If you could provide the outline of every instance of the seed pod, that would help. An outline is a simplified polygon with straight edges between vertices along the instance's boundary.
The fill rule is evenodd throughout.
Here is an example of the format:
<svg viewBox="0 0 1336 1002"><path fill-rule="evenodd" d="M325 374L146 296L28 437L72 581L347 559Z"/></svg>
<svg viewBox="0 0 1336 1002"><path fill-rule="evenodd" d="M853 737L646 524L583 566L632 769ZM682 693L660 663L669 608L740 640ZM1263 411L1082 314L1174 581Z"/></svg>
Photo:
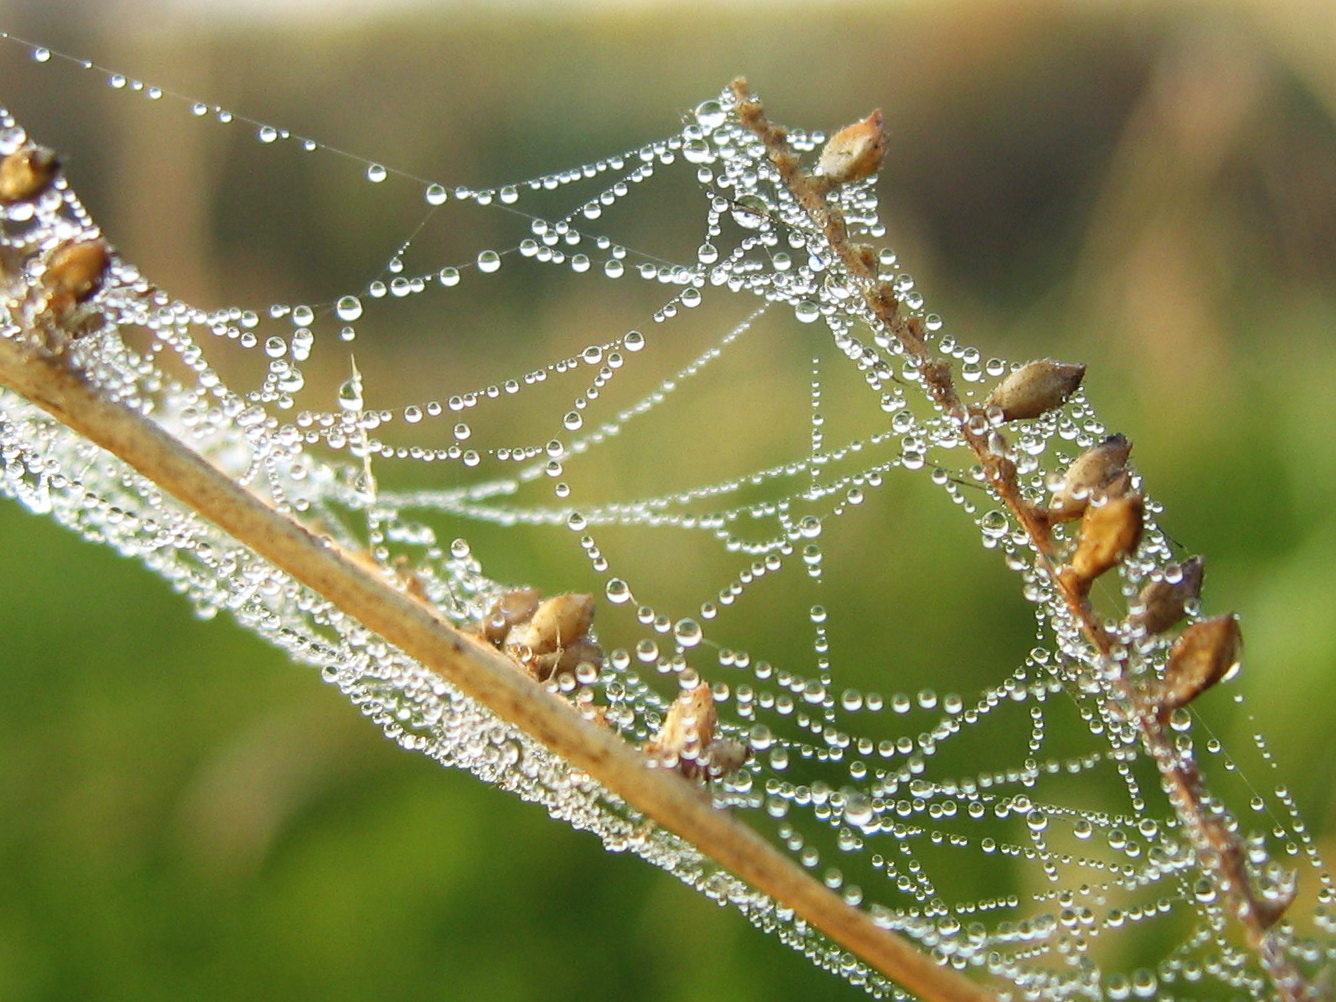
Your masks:
<svg viewBox="0 0 1336 1002"><path fill-rule="evenodd" d="M1050 358L1028 363L1005 378L990 394L985 403L987 407L998 407L1002 412L1004 421L1022 420L1037 417L1061 405L1079 386L1086 370L1085 364L1060 363Z"/></svg>
<svg viewBox="0 0 1336 1002"><path fill-rule="evenodd" d="M1237 668L1241 651L1242 639L1237 615L1230 614L1192 624L1183 630L1171 648L1163 678L1152 693L1158 711L1163 717L1194 700L1200 694L1227 676Z"/></svg>
<svg viewBox="0 0 1336 1002"><path fill-rule="evenodd" d="M690 780L705 775L709 764L709 752L718 718L709 684L701 683L692 689L683 691L670 707L657 733L641 747L645 755L663 767L675 769Z"/></svg>
<svg viewBox="0 0 1336 1002"><path fill-rule="evenodd" d="M878 109L862 120L840 130L828 140L819 157L813 177L820 180L823 190L870 177L880 169L885 149L882 111Z"/></svg>
<svg viewBox="0 0 1336 1002"><path fill-rule="evenodd" d="M1144 517L1144 504L1140 495L1131 494L1109 499L1102 505L1089 505L1084 514L1077 544L1068 568L1069 574L1074 577L1079 588L1084 592L1092 581L1121 562L1140 543Z"/></svg>
<svg viewBox="0 0 1336 1002"><path fill-rule="evenodd" d="M501 645L514 627L531 619L540 602L540 592L535 588L509 590L497 598L479 624L482 635L493 645Z"/></svg>
<svg viewBox="0 0 1336 1002"><path fill-rule="evenodd" d="M1122 476L1132 445L1122 434L1110 436L1076 458L1064 474L1061 482L1054 490L1048 512L1050 522L1061 522L1077 518L1087 509L1092 495L1102 491L1114 496L1124 492L1130 479ZM1123 489L1116 489L1120 483Z"/></svg>
<svg viewBox="0 0 1336 1002"><path fill-rule="evenodd" d="M710 743L707 754L707 772L710 778L721 778L736 772L752 757L752 750L746 743L733 739L717 738Z"/></svg>
<svg viewBox="0 0 1336 1002"><path fill-rule="evenodd" d="M586 663L601 667L604 657L603 649L598 643L585 635L572 641L556 651L531 656L526 662L531 672L538 681L543 682L560 675L575 675L580 665Z"/></svg>
<svg viewBox="0 0 1336 1002"><path fill-rule="evenodd" d="M98 238L84 241L62 244L51 253L41 280L49 293L49 302L53 308L69 307L86 301L96 293L102 284L110 263L110 252L106 243Z"/></svg>
<svg viewBox="0 0 1336 1002"><path fill-rule="evenodd" d="M1129 624L1149 635L1164 632L1179 622L1186 613L1186 606L1200 597L1204 574L1204 563L1202 557L1194 556L1176 567L1166 568L1163 573L1144 585L1135 603L1136 611L1129 618Z"/></svg>
<svg viewBox="0 0 1336 1002"><path fill-rule="evenodd" d="M535 654L548 654L559 650L585 637L592 624L595 602L591 594L567 594L552 597L541 602L528 620L516 625L506 637L506 646L524 646Z"/></svg>
<svg viewBox="0 0 1336 1002"><path fill-rule="evenodd" d="M11 152L0 161L0 204L8 205L34 199L47 190L55 180L61 165L57 155L45 147L29 144Z"/></svg>

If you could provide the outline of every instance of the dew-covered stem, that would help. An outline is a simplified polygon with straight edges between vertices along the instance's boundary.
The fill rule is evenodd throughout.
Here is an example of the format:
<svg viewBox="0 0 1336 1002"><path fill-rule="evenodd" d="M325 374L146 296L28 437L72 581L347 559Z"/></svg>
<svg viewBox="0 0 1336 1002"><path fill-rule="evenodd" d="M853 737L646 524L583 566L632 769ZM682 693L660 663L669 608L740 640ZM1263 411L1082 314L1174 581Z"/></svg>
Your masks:
<svg viewBox="0 0 1336 1002"><path fill-rule="evenodd" d="M68 355L52 355L16 339L0 339L0 384L31 401L150 480L411 657L602 784L653 820L822 930L827 936L927 1002L987 1002L993 995L957 973L938 964L826 888L731 814L715 807L696 788L671 770L650 768L644 755L613 732L585 720L571 705L518 671L503 654L443 621L427 603L382 581L341 549L271 507L144 416L107 397L70 365Z"/></svg>
<svg viewBox="0 0 1336 1002"><path fill-rule="evenodd" d="M1161 785L1194 850L1197 866L1238 923L1282 1002L1303 1002L1321 997L1316 986L1309 985L1269 932L1279 913L1258 896L1247 867L1245 846L1226 815L1212 799L1193 755L1179 752L1159 688L1138 686L1130 671L1138 654L1107 628L1087 597L1092 579L1122 559L1117 549L1102 556L1084 573L1060 566L1047 514L1023 496L1015 463L1006 456L1005 441L994 429L997 424L1016 418L1033 417L1061 402L1066 393L1051 393L1047 383L1037 391L1043 403L1036 409L991 416L981 432L968 418L973 414L989 418L978 405L966 406L957 390L947 361L933 354L920 320L905 311L892 284L879 278L871 249L851 242L842 211L826 197L830 187L819 174L804 170L784 128L772 123L742 77L731 84L740 121L761 141L780 180L824 237L830 255L861 293L868 324L888 336L898 353L917 371L925 393L940 413L958 423L962 438L987 473L986 486L1007 509L1026 537L1037 571L1053 583L1054 618L1071 620L1089 645L1084 671L1099 680L1116 716L1131 723L1161 776ZM1105 507L1110 510L1132 498L1138 509L1136 535L1140 534L1140 497L1126 496ZM1041 371L1038 378L1052 382L1050 371Z"/></svg>

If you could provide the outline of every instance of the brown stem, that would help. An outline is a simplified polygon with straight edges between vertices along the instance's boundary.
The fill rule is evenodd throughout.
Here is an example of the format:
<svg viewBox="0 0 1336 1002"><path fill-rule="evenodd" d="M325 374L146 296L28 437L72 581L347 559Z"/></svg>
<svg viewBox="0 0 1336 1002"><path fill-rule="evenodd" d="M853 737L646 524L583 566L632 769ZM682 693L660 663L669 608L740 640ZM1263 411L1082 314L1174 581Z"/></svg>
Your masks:
<svg viewBox="0 0 1336 1002"><path fill-rule="evenodd" d="M1241 924L1249 943L1272 980L1281 1002L1301 1002L1316 995L1283 951L1277 949L1268 930L1271 922L1248 875L1243 844L1218 813L1209 808L1203 779L1193 759L1180 755L1164 718L1128 676L1126 647L1105 629L1084 592L1057 571L1057 561L1047 520L1021 493L1014 464L991 449L987 434L973 433L962 420L961 429L967 444L988 473L988 486L1025 532L1039 570L1057 587L1067 611L1090 644L1101 668L1113 668L1113 692L1122 716L1132 721L1158 770L1165 791L1195 851L1198 863ZM764 145L782 183L808 215L847 274L857 282L872 325L888 334L919 371L928 397L943 415L960 417L968 414L954 385L948 364L930 352L920 321L901 312L900 300L889 283L879 280L872 255L850 241L842 212L825 198L827 189L804 172L783 128L772 123L742 77L731 84L740 120Z"/></svg>
<svg viewBox="0 0 1336 1002"><path fill-rule="evenodd" d="M799 916L913 994L929 1002L993 1002L994 995L961 975L936 963L898 935L878 927L866 913L847 904L746 825L710 805L697 788L670 770L648 768L644 755L610 731L584 720L572 706L519 672L505 655L449 625L426 603L387 585L354 560L231 480L194 451L137 412L104 396L68 364L68 355L53 355L13 340L0 338L0 385L29 400L133 468L248 547L480 703L592 777L640 811Z"/></svg>

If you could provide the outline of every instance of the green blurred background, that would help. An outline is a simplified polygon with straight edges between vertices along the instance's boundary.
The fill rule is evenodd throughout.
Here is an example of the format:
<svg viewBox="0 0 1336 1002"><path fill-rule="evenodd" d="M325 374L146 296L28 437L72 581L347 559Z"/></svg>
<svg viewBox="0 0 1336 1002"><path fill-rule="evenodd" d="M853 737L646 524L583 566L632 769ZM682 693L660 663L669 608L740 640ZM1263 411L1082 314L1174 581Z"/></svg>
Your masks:
<svg viewBox="0 0 1336 1002"><path fill-rule="evenodd" d="M1336 470L1336 21L1329 2L1072 3L1006 2L574 5L385 9L369 4L259 19L206 17L181 6L0 5L0 28L187 95L446 184L496 185L615 152L675 131L681 114L744 72L779 121L829 130L882 106L891 140L881 186L892 245L957 338L1017 360L1049 354L1089 362L1088 393L1109 428L1126 433L1170 534L1208 561L1206 609L1242 613L1248 645L1240 710L1222 695L1206 708L1211 728L1240 748L1257 725L1278 753L1281 780L1296 792L1313 830L1330 831L1336 651ZM0 999L851 999L859 993L635 860L608 854L530 806L391 746L331 689L224 621L203 622L149 573L8 504L0 508L0 557L9 579L0 619ZM159 285L200 306L325 300L361 285L421 216L419 188L365 185L355 163L300 154L254 166L253 128L198 127L185 112L114 92L82 70L35 66L21 47L0 45L0 95L37 139L66 153L70 177L116 245ZM912 690L924 684L967 694L1000 681L1034 640L1014 583L941 497L909 489L840 524L824 541L833 570L822 600L843 617L838 649L856 684ZM376 338L358 336L357 362L389 407L508 377L644 322L660 291L562 279L459 305L446 335L405 305ZM684 611L737 569L711 551L664 561L652 536L618 552L663 607ZM558 588L582 586L573 538L479 536L498 575ZM801 429L811 348L754 359L710 393L784 396ZM729 425L727 453L746 469L799 453L758 416ZM628 244L692 248L699 230L674 228L674 205L640 205ZM630 490L696 483L695 472L609 453L617 482ZM701 437L723 450L710 406L676 408L683 464ZM781 597L773 619L747 623L761 648L805 643ZM483 214L457 245L471 253L488 243L494 216ZM791 573L794 609L812 601L802 574ZM450 232L428 235L449 255Z"/></svg>

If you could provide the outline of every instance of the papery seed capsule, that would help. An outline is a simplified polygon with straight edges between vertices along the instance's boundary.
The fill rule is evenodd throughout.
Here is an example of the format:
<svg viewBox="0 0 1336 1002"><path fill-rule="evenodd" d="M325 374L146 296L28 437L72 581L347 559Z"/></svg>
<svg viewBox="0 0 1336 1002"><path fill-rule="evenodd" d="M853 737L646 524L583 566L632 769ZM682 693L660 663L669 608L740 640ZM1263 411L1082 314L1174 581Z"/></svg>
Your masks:
<svg viewBox="0 0 1336 1002"><path fill-rule="evenodd" d="M584 638L591 626L595 608L594 597L588 594L563 594L547 599L540 603L527 622L520 623L510 631L505 642L507 646L525 646L535 654L551 653Z"/></svg>
<svg viewBox="0 0 1336 1002"><path fill-rule="evenodd" d="M840 130L826 143L819 157L814 174L827 189L870 177L880 169L885 150L882 111L878 109L862 120Z"/></svg>
<svg viewBox="0 0 1336 1002"><path fill-rule="evenodd" d="M71 305L85 302L95 294L101 286L110 263L110 252L106 242L95 239L60 245L52 252L41 280L49 292L52 303L59 300Z"/></svg>
<svg viewBox="0 0 1336 1002"><path fill-rule="evenodd" d="M535 658L533 665L539 681L545 681L550 677L567 674L575 675L580 665L586 663L599 667L603 665L604 655L602 647L595 641L586 636L574 640L558 650Z"/></svg>
<svg viewBox="0 0 1336 1002"><path fill-rule="evenodd" d="M1186 705L1235 670L1239 661L1242 643L1240 626L1236 615L1229 614L1192 624L1184 629L1171 648L1163 678L1152 694L1161 717Z"/></svg>
<svg viewBox="0 0 1336 1002"><path fill-rule="evenodd" d="M47 190L55 179L61 166L58 156L47 148L35 145L25 145L7 155L0 162L0 204L8 205L19 202L32 200Z"/></svg>
<svg viewBox="0 0 1336 1002"><path fill-rule="evenodd" d="M1060 363L1050 358L1031 362L1007 376L990 394L986 401L986 406L1000 408L1004 421L1021 420L1037 417L1061 405L1079 386L1086 370L1085 364Z"/></svg>
<svg viewBox="0 0 1336 1002"><path fill-rule="evenodd" d="M692 689L681 693L668 710L658 731L642 748L646 756L667 767L674 768L688 779L703 776L708 768L708 752L714 737L717 719L713 696L708 684L702 683Z"/></svg>
<svg viewBox="0 0 1336 1002"><path fill-rule="evenodd" d="M1122 434L1110 436L1076 458L1064 473L1061 483L1054 490L1048 512L1050 521L1059 522L1077 518L1085 511L1093 495L1101 491L1113 495L1124 492L1131 480L1122 476L1132 445ZM1121 485L1123 490L1111 489Z"/></svg>
<svg viewBox="0 0 1336 1002"><path fill-rule="evenodd" d="M1072 556L1068 570L1085 589L1095 579L1121 562L1140 542L1144 519L1144 503L1140 495L1132 494L1109 499L1104 504L1088 506L1084 514L1075 551Z"/></svg>
<svg viewBox="0 0 1336 1002"><path fill-rule="evenodd" d="M516 626L531 619L540 602L540 593L538 589L529 588L508 591L499 596L493 603L479 625L483 635L491 644L498 645L503 643L512 629Z"/></svg>
<svg viewBox="0 0 1336 1002"><path fill-rule="evenodd" d="M1195 556L1181 563L1174 574L1168 574L1152 579L1142 588L1136 601L1137 610L1129 618L1129 624L1149 635L1164 632L1180 621L1186 613L1186 606L1200 597L1204 574L1203 557Z"/></svg>

